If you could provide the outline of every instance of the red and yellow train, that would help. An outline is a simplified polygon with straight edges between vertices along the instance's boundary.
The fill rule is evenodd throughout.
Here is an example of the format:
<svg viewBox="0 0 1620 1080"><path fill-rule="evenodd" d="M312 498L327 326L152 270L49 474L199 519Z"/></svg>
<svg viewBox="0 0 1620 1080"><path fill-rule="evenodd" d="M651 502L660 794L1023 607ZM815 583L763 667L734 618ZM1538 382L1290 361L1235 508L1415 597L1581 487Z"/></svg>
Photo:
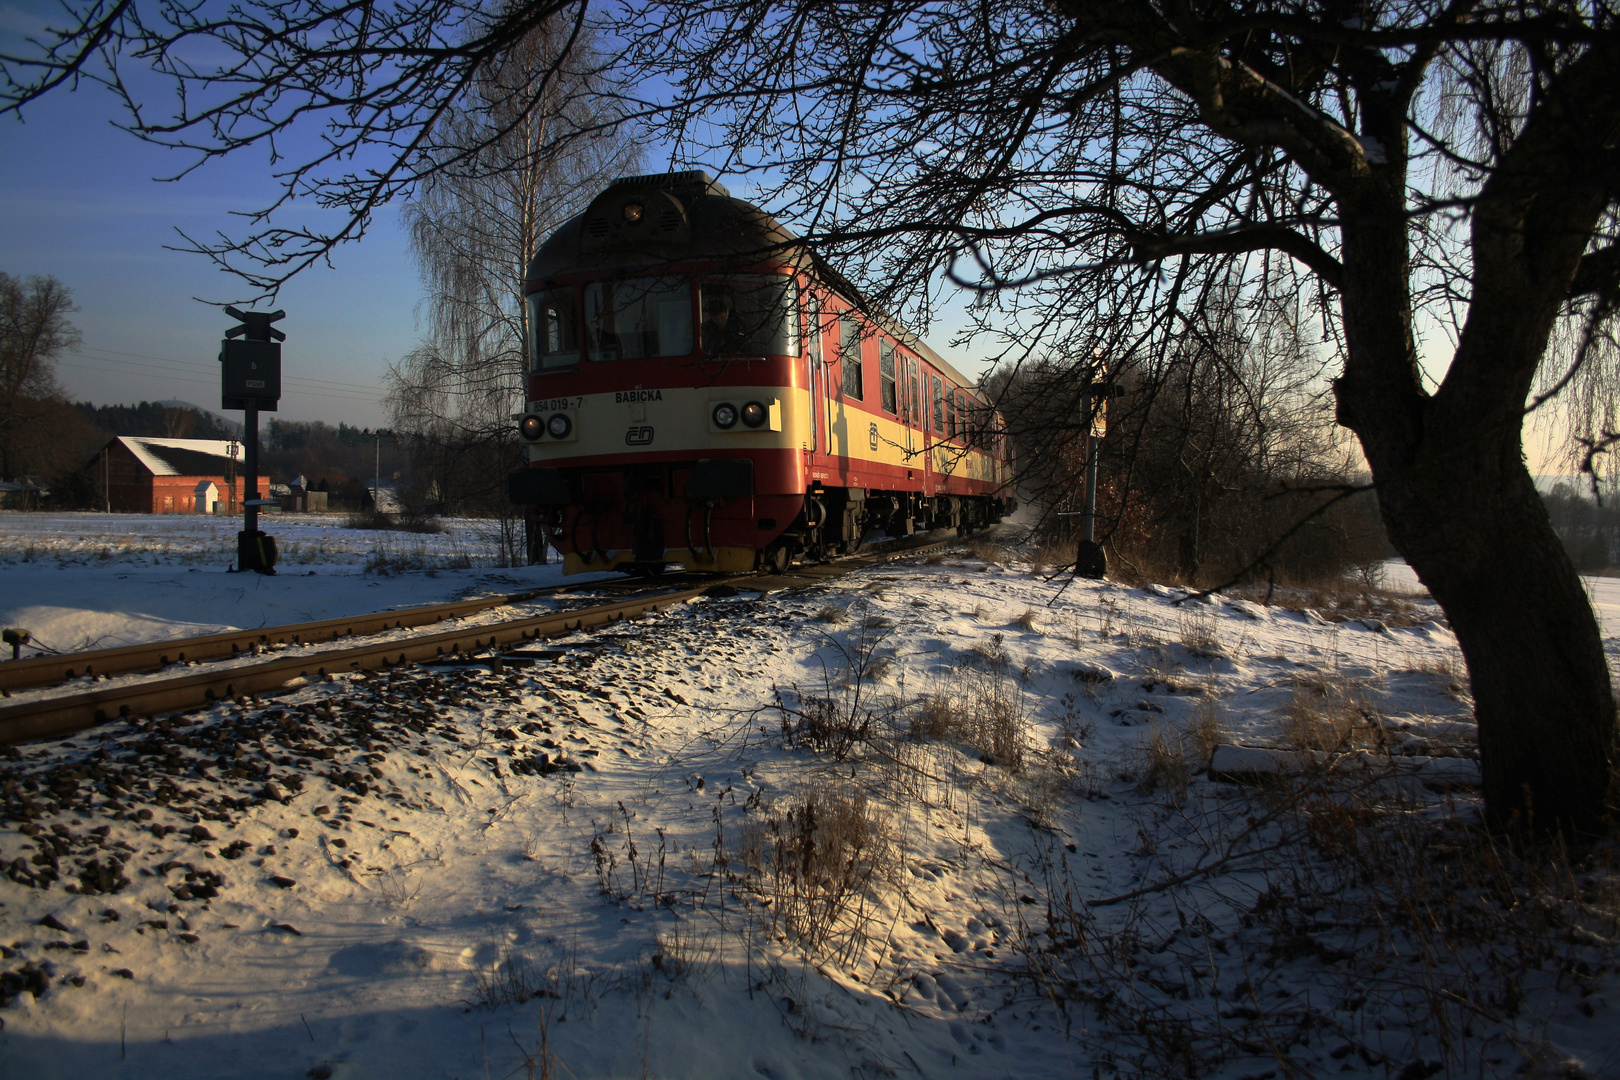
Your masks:
<svg viewBox="0 0 1620 1080"><path fill-rule="evenodd" d="M673 562L698 571L782 570L797 555L819 558L851 549L874 529L897 535L950 526L963 532L993 523L1013 508L1007 443L1002 422L979 391L918 339L868 311L855 290L772 218L699 171L617 180L542 244L526 275L530 339L529 402L518 420L531 465L510 475L510 493L563 556L568 574L609 569L656 574Z"/></svg>

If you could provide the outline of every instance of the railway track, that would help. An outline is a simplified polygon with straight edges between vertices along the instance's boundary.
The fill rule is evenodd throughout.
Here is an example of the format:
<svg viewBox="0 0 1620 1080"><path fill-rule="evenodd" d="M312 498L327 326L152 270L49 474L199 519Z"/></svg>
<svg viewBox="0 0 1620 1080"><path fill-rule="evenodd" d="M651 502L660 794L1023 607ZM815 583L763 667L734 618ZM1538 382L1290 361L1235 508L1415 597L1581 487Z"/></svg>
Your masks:
<svg viewBox="0 0 1620 1080"><path fill-rule="evenodd" d="M63 683L85 675L108 676L161 670L173 664L228 660L276 645L314 645L402 629L411 629L561 594L589 590L624 593L644 592L650 587L644 579L623 580L551 586L516 593L279 626L234 630L201 636L31 658L0 663L0 694ZM688 575L672 575L660 580L661 588L699 579Z"/></svg>
<svg viewBox="0 0 1620 1080"><path fill-rule="evenodd" d="M0 745L65 735L116 719L188 711L222 699L265 694L335 673L513 649L545 639L635 618L693 600L722 586L760 591L800 587L880 563L949 546L951 540L898 541L828 563L796 567L780 575L708 579L690 588L669 588L670 582L610 583L610 589L639 588L639 594L588 607L356 644L342 644L292 656L263 656L266 644L321 644L398 629L410 629L579 588L565 586L479 600L164 642L148 645L0 664L0 688L38 687L93 674L148 672L180 660L240 660L177 674L162 670L145 677L82 691L48 695L0 706Z"/></svg>

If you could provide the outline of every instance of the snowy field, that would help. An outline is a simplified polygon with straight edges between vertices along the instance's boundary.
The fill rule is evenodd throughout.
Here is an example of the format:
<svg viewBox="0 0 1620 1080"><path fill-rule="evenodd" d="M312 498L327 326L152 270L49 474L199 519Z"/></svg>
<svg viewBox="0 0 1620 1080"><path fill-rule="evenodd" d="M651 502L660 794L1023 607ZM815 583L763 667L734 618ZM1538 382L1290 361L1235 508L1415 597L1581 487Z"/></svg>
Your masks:
<svg viewBox="0 0 1620 1080"><path fill-rule="evenodd" d="M177 515L0 513L0 625L27 628L34 639L23 655L102 648L237 629L288 624L511 592L562 582L560 564L501 569L496 522L447 519L442 533L421 534L344 528L342 517L321 515L265 515L261 527L277 539L280 560L276 576L225 573L234 563L238 519Z"/></svg>
<svg viewBox="0 0 1620 1080"><path fill-rule="evenodd" d="M1478 777L1466 680L1452 634L1423 597L1310 606L1055 579L1023 559L1012 529L939 557L851 574L810 590L710 597L646 620L554 642L528 667L422 668L336 680L159 723L116 724L0 758L0 1075L8 1077L639 1077L684 1078L1514 1075L1571 1059L1589 1076L1620 1076L1614 939L1572 928L1506 961L1488 934L1437 950L1435 925L1470 926L1463 913L1404 921L1426 883L1451 879L1445 844L1429 843L1387 880L1376 876L1383 840L1472 819ZM557 568L482 569L467 531L417 538L349 532L309 519L276 520L289 571L272 579L221 574L229 526L147 518L0 515L1 621L50 628L51 645L102 644L422 603L549 582ZM1258 771L1316 777L1302 802L1250 782ZM1606 580L1595 582L1599 611L1613 619Z"/></svg>

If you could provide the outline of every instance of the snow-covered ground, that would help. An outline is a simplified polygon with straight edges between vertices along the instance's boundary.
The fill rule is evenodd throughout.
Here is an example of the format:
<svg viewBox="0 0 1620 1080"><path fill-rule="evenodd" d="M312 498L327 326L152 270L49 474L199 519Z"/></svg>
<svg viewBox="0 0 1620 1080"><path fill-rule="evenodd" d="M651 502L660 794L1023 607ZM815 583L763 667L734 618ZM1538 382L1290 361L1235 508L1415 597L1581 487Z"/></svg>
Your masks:
<svg viewBox="0 0 1620 1080"><path fill-rule="evenodd" d="M448 519L443 532L423 534L346 528L342 516L279 514L262 518L262 527L276 537L281 561L276 576L226 573L234 563L238 519L180 515L0 513L0 625L26 628L33 638L23 655L101 648L236 629L281 625L518 591L562 582L561 565L499 567L497 524L488 521Z"/></svg>
<svg viewBox="0 0 1620 1080"><path fill-rule="evenodd" d="M113 725L0 758L1 1075L149 1077L1062 1077L1184 1075L1305 1075L1511 1075L1540 1039L1596 1076L1620 1074L1612 947L1574 938L1523 965L1501 1022L1447 1003L1500 974L1485 950L1425 964L1396 953L1413 939L1396 917L1370 929L1345 915L1365 881L1323 887L1347 860L1344 823L1377 811L1363 844L1451 815L1469 818L1477 780L1468 689L1453 637L1425 599L1309 610L1048 577L1003 536L943 556L859 572L804 591L710 597L647 620L555 642L526 667L423 668L322 682L264 702L228 703L172 722ZM21 514L0 517L7 624L19 608L83 611L83 624L38 622L105 643L510 590L547 580L556 569L365 573L372 536L277 520L274 532L320 554L313 577L246 578L219 574L230 531L141 519L82 519L66 542ZM1346 786L1313 810L1208 774L1210 747L1241 745L1228 770L1299 768L1327 737ZM424 537L421 558L456 559L455 539ZM169 590L209 597L204 617Z"/></svg>
<svg viewBox="0 0 1620 1080"><path fill-rule="evenodd" d="M1604 576L1583 576L1588 595L1602 627L1605 640L1620 637L1620 577ZM1415 572L1403 560L1389 560L1384 564L1383 583L1388 589L1422 594L1427 593ZM1615 651L1611 642L1608 650L1612 656Z"/></svg>

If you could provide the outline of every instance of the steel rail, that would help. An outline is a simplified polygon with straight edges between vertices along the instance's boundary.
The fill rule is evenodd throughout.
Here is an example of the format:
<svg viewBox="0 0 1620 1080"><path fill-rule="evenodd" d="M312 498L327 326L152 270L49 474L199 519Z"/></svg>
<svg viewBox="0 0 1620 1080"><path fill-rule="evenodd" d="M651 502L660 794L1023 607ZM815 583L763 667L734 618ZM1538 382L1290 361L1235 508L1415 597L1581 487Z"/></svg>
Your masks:
<svg viewBox="0 0 1620 1080"><path fill-rule="evenodd" d="M120 718L186 711L217 701L279 690L295 680L321 678L331 674L434 660L512 646L635 618L698 598L718 586L744 580L743 589L766 591L814 584L846 573L948 545L955 540L914 545L899 544L878 552L862 552L834 563L795 568L778 575L744 577L705 582L703 586L590 607L406 637L405 639L337 647L295 657L264 657L247 664L170 676L158 675L121 685L45 697L0 707L0 745L66 735ZM331 623L351 623L357 620L327 620Z"/></svg>
<svg viewBox="0 0 1620 1080"><path fill-rule="evenodd" d="M0 691L7 692L57 684L88 674L112 675L160 669L176 662L230 659L259 647L275 644L316 644L399 629L415 628L582 587L576 584L547 587L511 594L271 627L240 629L201 636L24 659L0 663Z"/></svg>
<svg viewBox="0 0 1620 1080"><path fill-rule="evenodd" d="M0 745L73 733L117 718L180 711L205 706L213 701L274 691L299 678L312 679L342 672L424 661L524 643L633 618L694 599L712 585L635 600L484 625L412 636L406 639L330 649L303 656L264 658L250 664L132 682L126 685L52 696L0 707Z"/></svg>

